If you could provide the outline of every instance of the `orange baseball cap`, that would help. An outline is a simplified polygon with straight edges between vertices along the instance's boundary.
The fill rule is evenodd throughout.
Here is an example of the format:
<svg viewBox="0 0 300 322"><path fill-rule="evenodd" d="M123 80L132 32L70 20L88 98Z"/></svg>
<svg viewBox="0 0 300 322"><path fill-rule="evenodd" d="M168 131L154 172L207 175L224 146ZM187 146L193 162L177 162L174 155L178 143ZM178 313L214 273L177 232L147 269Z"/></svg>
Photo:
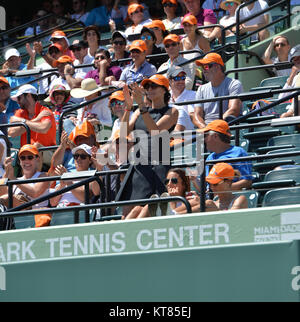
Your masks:
<svg viewBox="0 0 300 322"><path fill-rule="evenodd" d="M231 135L228 123L226 121L222 120L215 120L211 122L204 128L199 130L199 132L205 132L203 133L210 131L210 130L213 131L226 135L230 137Z"/></svg>
<svg viewBox="0 0 300 322"><path fill-rule="evenodd" d="M56 43L52 44L51 44L48 49L49 52L50 50L50 49L55 47L56 48L61 52L63 52L63 48L60 44Z"/></svg>
<svg viewBox="0 0 300 322"><path fill-rule="evenodd" d="M233 180L234 178L235 173L233 168L230 164L226 163L216 163L210 171L207 177L206 176L206 181L211 184L216 184L220 183L223 179Z"/></svg>
<svg viewBox="0 0 300 322"><path fill-rule="evenodd" d="M219 54L215 53L210 53L203 57L203 59L197 60L196 59L196 63L199 67L200 66L205 64L216 63L220 65L224 66L224 63L221 56Z"/></svg>
<svg viewBox="0 0 300 322"><path fill-rule="evenodd" d="M19 156L23 153L25 152L29 152L35 155L39 155L39 152L37 148L36 147L36 146L29 144L25 144L27 145L23 145L20 149L18 154Z"/></svg>
<svg viewBox="0 0 300 322"><path fill-rule="evenodd" d="M144 87L147 83L151 83L151 82L161 86L164 86L168 91L169 89L169 80L164 76L160 74L156 74L147 79L143 80L141 83L142 86Z"/></svg>
<svg viewBox="0 0 300 322"><path fill-rule="evenodd" d="M170 34L164 38L163 43L164 44L169 41L179 43L180 41L180 37L178 35L174 34Z"/></svg>
<svg viewBox="0 0 300 322"><path fill-rule="evenodd" d="M53 66L56 67L60 64L65 63L73 63L74 60L69 56L68 55L64 55L60 57L55 61L54 60Z"/></svg>
<svg viewBox="0 0 300 322"><path fill-rule="evenodd" d="M138 4L134 3L136 4L131 4L128 8L128 15L130 15L138 9L140 9L138 8L144 9L144 6L140 5L142 4Z"/></svg>
<svg viewBox="0 0 300 322"><path fill-rule="evenodd" d="M75 139L79 136L90 137L91 135L95 136L95 131L93 126L89 121L85 121L81 124L76 126L70 134L69 137L70 140L75 143Z"/></svg>
<svg viewBox="0 0 300 322"><path fill-rule="evenodd" d="M147 50L147 46L145 42L146 41L140 40L135 40L135 42L134 40L129 48L129 52L130 51L134 49L136 49L142 52L145 52Z"/></svg>
<svg viewBox="0 0 300 322"><path fill-rule="evenodd" d="M177 3L178 5L177 0L162 0L162 4L166 3L167 2L173 3L173 4L177 5Z"/></svg>
<svg viewBox="0 0 300 322"><path fill-rule="evenodd" d="M164 24L161 20L154 20L149 24L144 27L151 28L149 29L157 27L164 31L166 30L166 28Z"/></svg>
<svg viewBox="0 0 300 322"><path fill-rule="evenodd" d="M59 38L57 39L62 38L66 38L66 34L62 31L61 30L57 30L55 31L51 34L51 38Z"/></svg>
<svg viewBox="0 0 300 322"><path fill-rule="evenodd" d="M195 16L190 14L190 15L185 16L182 20L181 24L183 25L183 23L187 23L191 25L197 25L197 20Z"/></svg>
<svg viewBox="0 0 300 322"><path fill-rule="evenodd" d="M113 99L114 99L122 101L125 101L125 99L123 91L117 91L113 93L112 94L109 98L109 105L110 103Z"/></svg>
<svg viewBox="0 0 300 322"><path fill-rule="evenodd" d="M5 77L1 76L0 77L0 82L2 82L8 85L10 85L8 81Z"/></svg>

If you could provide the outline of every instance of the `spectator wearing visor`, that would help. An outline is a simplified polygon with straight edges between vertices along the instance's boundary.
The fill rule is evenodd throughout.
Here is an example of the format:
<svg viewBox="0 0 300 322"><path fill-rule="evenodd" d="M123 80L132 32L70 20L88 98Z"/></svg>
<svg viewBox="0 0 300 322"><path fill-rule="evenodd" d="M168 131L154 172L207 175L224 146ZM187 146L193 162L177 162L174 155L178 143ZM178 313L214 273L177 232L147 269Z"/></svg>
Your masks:
<svg viewBox="0 0 300 322"><path fill-rule="evenodd" d="M63 54L63 49L61 45L57 43L50 45L47 53L44 57L44 62L43 63L38 65L38 68L40 68L43 70L48 70L52 69L52 65L49 65L49 63L47 63L47 59L45 59L46 56L50 56L52 62L53 59L55 61L60 58ZM46 72L48 73L43 73L43 76L49 74L49 77L41 79L39 82L39 94L44 96L42 98L46 98L49 91L51 82L52 82L58 77L57 74L54 74L50 75L50 72Z"/></svg>
<svg viewBox="0 0 300 322"><path fill-rule="evenodd" d="M181 41L179 36L175 34L169 34L166 38L165 36L164 43L165 49L169 57L169 60L161 65L158 70L158 72L162 72L165 71L165 74L172 66L176 66L184 63L188 61L188 60L183 57L180 53L181 47ZM186 80L185 84L187 89L192 90L194 84L195 72L195 68L194 64L189 63L182 66L186 74Z"/></svg>
<svg viewBox="0 0 300 322"><path fill-rule="evenodd" d="M174 131L179 131L192 130L195 128L193 122L192 123L194 112L194 105L176 105L176 103L181 103L187 101L191 101L195 100L196 92L191 90L187 90L185 86L186 74L183 68L178 66L174 66L169 69L167 75L170 85L170 91L171 97L170 102L170 106L175 107L178 111L179 115L178 116L178 120Z"/></svg>
<svg viewBox="0 0 300 322"><path fill-rule="evenodd" d="M130 35L139 34L144 26L151 23L152 19L146 19L145 21L144 12L144 7L143 5L134 3L134 4L129 5L128 10L128 16L131 21L132 21L132 26L128 27L125 31L125 32L127 39Z"/></svg>
<svg viewBox="0 0 300 322"><path fill-rule="evenodd" d="M54 67L58 68L59 77L52 82L51 81L50 88L51 88L55 85L59 84L64 86L68 90L74 89L72 88L80 87L81 83L84 78L85 74L83 73L78 72L73 66L73 59L69 56L64 56L66 55L59 57L59 59L54 62Z"/></svg>
<svg viewBox="0 0 300 322"><path fill-rule="evenodd" d="M154 32L156 40L155 45L160 48L164 51L164 46L163 41L165 37L169 34L164 24L161 20L153 20L151 23L151 24L144 26L147 27L149 29Z"/></svg>
<svg viewBox="0 0 300 322"><path fill-rule="evenodd" d="M146 43L142 40L135 40L132 44L129 49L131 56L132 60L132 64L125 68L122 73L120 77L120 81L116 84L122 88L125 84L131 84L137 82L141 82L144 78L149 77L155 74L157 70L155 66L146 61L146 55L147 47Z"/></svg>
<svg viewBox="0 0 300 322"><path fill-rule="evenodd" d="M56 125L54 116L51 110L39 103L37 99L37 89L31 85L27 84L21 86L16 94L11 98L16 101L17 101L20 107L10 119L10 123L25 123L30 129L31 144L33 144L37 147L46 146L56 146ZM21 147L27 143L26 130L23 126L9 128L8 133L10 137L20 137L20 143ZM51 151L45 151L39 155L43 156L42 161L49 166L50 164L52 153Z"/></svg>
<svg viewBox="0 0 300 322"><path fill-rule="evenodd" d="M53 44L59 44L61 47L61 51L62 55L67 56L69 56L74 62L75 58L75 57L73 53L69 48L70 44L68 39L63 31L59 30L55 31L51 34L50 42ZM55 59L51 57L43 47L42 43L40 42L34 42L33 49L42 57L43 57L46 62L53 67L56 67L54 66L55 62Z"/></svg>
<svg viewBox="0 0 300 322"><path fill-rule="evenodd" d="M243 92L243 88L241 83L239 80L231 79L225 75L225 65L220 55L216 53L209 53L202 59L196 61L197 65L202 67L205 78L208 82L197 89L196 100L211 99L220 96L232 96L237 95ZM199 128L203 128L210 122L219 118L219 101L207 102L196 104L195 109L195 113L194 124ZM223 119L227 122L234 119L240 115L242 103L239 99L231 99L222 102L223 112Z"/></svg>
<svg viewBox="0 0 300 322"><path fill-rule="evenodd" d="M28 70L33 68L33 63L32 59L30 59L27 65L26 65L22 63L22 59L19 51L15 48L10 48L5 52L4 56L5 62L2 67L0 71L0 75L6 77L6 78L9 83L11 88L12 94L13 95L18 91L13 89L34 80L36 78L29 76L31 77L16 77L10 76L20 71L23 71ZM37 84L33 85L37 87Z"/></svg>
<svg viewBox="0 0 300 322"><path fill-rule="evenodd" d="M164 13L166 14L166 18L163 20L161 21L164 23L166 30L170 31L178 29L180 30L182 17L178 17L176 13L177 7L178 7L178 3L177 0L163 0L162 2Z"/></svg>
<svg viewBox="0 0 300 322"><path fill-rule="evenodd" d="M189 60L202 54L210 51L210 46L209 42L203 35L201 31L197 30L197 20L194 15L189 15L185 17L184 17L182 21L182 25L185 33L187 35L181 40L182 46L184 51L192 50L196 50L199 52L184 55L184 58Z"/></svg>

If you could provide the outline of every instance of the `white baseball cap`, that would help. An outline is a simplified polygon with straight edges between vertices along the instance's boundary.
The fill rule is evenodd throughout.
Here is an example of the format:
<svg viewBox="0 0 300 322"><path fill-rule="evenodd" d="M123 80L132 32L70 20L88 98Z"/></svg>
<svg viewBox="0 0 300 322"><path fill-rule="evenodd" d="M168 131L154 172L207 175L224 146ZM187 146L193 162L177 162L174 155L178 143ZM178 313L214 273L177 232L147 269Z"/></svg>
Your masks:
<svg viewBox="0 0 300 322"><path fill-rule="evenodd" d="M17 91L16 94L11 97L12 100L17 101L17 98L22 95L26 93L32 94L34 95L38 95L37 89L33 86L29 84L24 84L26 85L22 85Z"/></svg>
<svg viewBox="0 0 300 322"><path fill-rule="evenodd" d="M297 45L290 50L290 60L292 63L292 59L295 57L296 57L300 56L300 45Z"/></svg>
<svg viewBox="0 0 300 322"><path fill-rule="evenodd" d="M79 150L84 150L87 154L91 156L92 155L92 151L90 146L86 144L82 144L82 145L76 147L72 149L72 153L73 155Z"/></svg>
<svg viewBox="0 0 300 322"><path fill-rule="evenodd" d="M14 56L20 57L20 54L18 50L14 48L10 48L12 49L8 49L5 53L5 56L4 57L6 61L11 57Z"/></svg>

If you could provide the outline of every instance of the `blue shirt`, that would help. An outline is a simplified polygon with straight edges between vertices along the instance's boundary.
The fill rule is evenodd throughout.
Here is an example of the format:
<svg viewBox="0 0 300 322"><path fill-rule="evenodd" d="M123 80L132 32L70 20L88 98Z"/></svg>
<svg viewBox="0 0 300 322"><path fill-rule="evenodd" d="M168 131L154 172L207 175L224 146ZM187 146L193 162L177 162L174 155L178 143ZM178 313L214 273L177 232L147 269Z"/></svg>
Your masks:
<svg viewBox="0 0 300 322"><path fill-rule="evenodd" d="M35 78L31 76L27 77L17 77L9 76L5 78L8 80L11 88L11 96L14 96L16 93L18 91L13 89L15 88L22 85L34 80L35 80ZM27 66L22 63L21 62L19 69L19 71L26 70L27 68ZM32 84L32 85L37 88L37 84L35 83Z"/></svg>
<svg viewBox="0 0 300 322"><path fill-rule="evenodd" d="M138 68L137 72L134 69L134 64L131 65L125 68L122 73L120 77L120 81L124 81L128 84L134 83L135 82L139 82L146 78L150 78L152 75L156 74L157 70L155 66L146 61Z"/></svg>
<svg viewBox="0 0 300 322"><path fill-rule="evenodd" d="M247 152L242 148L237 146L230 146L230 148L225 151L220 153L216 153L214 152L209 155L206 160L207 161L220 159L220 163L222 158L223 159L236 158L248 156ZM235 162L231 164L233 168L238 170L241 174L240 178L238 179L233 180L235 181L241 180L243 179L248 180L252 180L252 166L251 161L247 162L243 161L244 162ZM208 175L209 171L209 166L206 166L206 176Z"/></svg>
<svg viewBox="0 0 300 322"><path fill-rule="evenodd" d="M67 169L68 172L72 172L76 171L76 169L73 155L70 149L69 149L65 151L63 162L63 166Z"/></svg>
<svg viewBox="0 0 300 322"><path fill-rule="evenodd" d="M20 107L17 102L9 98L7 102L6 103L6 109L5 113L7 117L7 122L9 122L10 118L14 115L15 111L20 108Z"/></svg>
<svg viewBox="0 0 300 322"><path fill-rule="evenodd" d="M110 16L106 7L104 6L100 6L91 10L85 22L85 25L88 26L92 25L103 26L108 25L109 23Z"/></svg>

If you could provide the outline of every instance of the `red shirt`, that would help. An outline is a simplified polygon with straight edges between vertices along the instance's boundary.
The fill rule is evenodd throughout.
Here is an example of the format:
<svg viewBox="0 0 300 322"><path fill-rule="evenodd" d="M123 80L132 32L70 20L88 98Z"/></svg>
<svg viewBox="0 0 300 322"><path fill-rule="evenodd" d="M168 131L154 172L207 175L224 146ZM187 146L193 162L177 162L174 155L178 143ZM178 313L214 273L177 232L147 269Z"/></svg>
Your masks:
<svg viewBox="0 0 300 322"><path fill-rule="evenodd" d="M33 118L36 118L42 111L46 110L50 112L51 114L50 116L42 117L41 122L45 120L50 120L51 122L51 126L47 133L44 134L35 132L31 130L30 132L31 136L31 144L38 142L44 146L55 146L56 144L56 125L54 116L51 110L46 107L42 106L38 101L35 106L35 113ZM29 120L29 118L28 111L24 109L19 109L15 112L15 116ZM25 133L21 135L21 146L27 144L26 133Z"/></svg>

